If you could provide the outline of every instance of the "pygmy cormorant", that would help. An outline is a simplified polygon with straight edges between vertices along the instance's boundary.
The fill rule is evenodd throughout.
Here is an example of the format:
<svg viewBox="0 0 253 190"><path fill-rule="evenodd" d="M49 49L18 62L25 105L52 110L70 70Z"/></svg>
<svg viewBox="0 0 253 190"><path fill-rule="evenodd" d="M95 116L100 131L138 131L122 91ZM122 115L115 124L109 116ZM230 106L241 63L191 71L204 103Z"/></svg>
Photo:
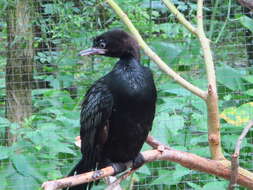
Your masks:
<svg viewBox="0 0 253 190"><path fill-rule="evenodd" d="M93 47L89 49L81 51L79 55L84 56L97 54L106 56L119 58L119 60L111 71L103 77L96 81L89 89L81 106L81 111L80 120L81 128L80 133L82 158L76 166L72 170L69 175L79 174L111 165L119 172L123 170L120 164L112 164L121 162L133 161L133 166L136 168L142 164L142 157L139 153L144 143L151 128L155 113L156 95L156 90L152 74L149 68L145 67L140 64L140 57L139 46L132 36L121 30L113 30L96 37L93 42ZM83 190L91 188L92 183L70 187L70 190Z"/></svg>

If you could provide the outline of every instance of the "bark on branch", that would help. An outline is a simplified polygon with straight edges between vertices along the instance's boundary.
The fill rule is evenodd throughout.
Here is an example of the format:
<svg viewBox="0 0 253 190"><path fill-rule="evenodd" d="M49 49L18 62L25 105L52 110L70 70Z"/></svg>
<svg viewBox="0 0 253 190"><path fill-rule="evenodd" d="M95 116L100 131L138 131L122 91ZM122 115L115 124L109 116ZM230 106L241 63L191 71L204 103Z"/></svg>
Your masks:
<svg viewBox="0 0 253 190"><path fill-rule="evenodd" d="M230 183L228 187L229 190L233 190L236 185L238 178L239 159L240 151L241 144L243 140L246 136L250 129L253 125L253 120L251 120L248 124L243 130L240 136L237 141L235 148L234 154L232 156L231 167L232 173L231 171Z"/></svg>

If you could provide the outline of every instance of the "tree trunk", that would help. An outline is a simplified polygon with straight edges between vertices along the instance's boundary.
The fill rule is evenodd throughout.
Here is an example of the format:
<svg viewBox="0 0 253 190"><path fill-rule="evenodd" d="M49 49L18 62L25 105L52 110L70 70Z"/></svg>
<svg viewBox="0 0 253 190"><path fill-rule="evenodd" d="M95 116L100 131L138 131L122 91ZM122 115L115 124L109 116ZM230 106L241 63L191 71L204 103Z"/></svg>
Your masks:
<svg viewBox="0 0 253 190"><path fill-rule="evenodd" d="M8 48L6 70L6 116L10 121L15 122L21 124L24 119L29 117L32 113L32 99L31 94L32 90L33 70L33 57L34 53L33 46L33 38L32 23L31 19L33 7L31 4L30 0L17 0L13 6L13 4L8 7L7 18ZM10 128L6 128L6 141L9 145L16 140L16 135L11 134Z"/></svg>

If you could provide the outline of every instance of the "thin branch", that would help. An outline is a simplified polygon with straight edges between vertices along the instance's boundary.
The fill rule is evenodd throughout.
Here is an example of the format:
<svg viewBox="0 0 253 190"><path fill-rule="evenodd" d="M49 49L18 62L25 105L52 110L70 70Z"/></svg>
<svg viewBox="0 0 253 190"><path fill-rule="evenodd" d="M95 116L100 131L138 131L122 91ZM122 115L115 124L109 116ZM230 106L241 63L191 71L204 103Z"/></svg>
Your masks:
<svg viewBox="0 0 253 190"><path fill-rule="evenodd" d="M152 147L152 148L157 149L158 149L159 146L166 148L164 149L170 150L171 149L168 145L164 145L164 144L157 140L153 137L150 135L149 134L146 140L146 143Z"/></svg>
<svg viewBox="0 0 253 190"><path fill-rule="evenodd" d="M203 0L198 0L197 5L197 26L198 32L197 32L200 43L201 44L204 56L204 59L206 66L207 77L209 85L212 85L212 89L215 93L217 91L216 88L216 79L215 72L212 55L210 45L210 40L208 39L207 38L204 31L203 20Z"/></svg>
<svg viewBox="0 0 253 190"><path fill-rule="evenodd" d="M125 24L131 32L137 41L138 43L145 53L147 55L159 66L161 70L162 70L166 73L174 80L179 84L196 95L205 100L207 99L207 95L206 92L195 86L189 82L187 81L178 74L167 65L145 42L142 38L138 31L129 19L128 17L116 3L112 0L105 0L112 8Z"/></svg>
<svg viewBox="0 0 253 190"><path fill-rule="evenodd" d="M221 37L224 32L225 27L226 27L228 22L230 19L231 5L231 0L229 0L228 2L228 6L227 15L224 23L222 27L223 28L221 28L217 38L216 39L214 43L218 43Z"/></svg>
<svg viewBox="0 0 253 190"><path fill-rule="evenodd" d="M243 130L240 136L237 141L235 148L234 154L232 156L231 166L232 170L231 174L230 183L228 187L229 190L233 190L236 185L238 176L239 160L240 150L241 144L243 140L249 131L250 129L253 125L253 120L251 120L248 124Z"/></svg>
<svg viewBox="0 0 253 190"><path fill-rule="evenodd" d="M197 35L197 28L192 25L184 16L175 6L171 1L172 0L162 0L163 2L170 11L175 15L179 22L185 26L190 32L196 35Z"/></svg>

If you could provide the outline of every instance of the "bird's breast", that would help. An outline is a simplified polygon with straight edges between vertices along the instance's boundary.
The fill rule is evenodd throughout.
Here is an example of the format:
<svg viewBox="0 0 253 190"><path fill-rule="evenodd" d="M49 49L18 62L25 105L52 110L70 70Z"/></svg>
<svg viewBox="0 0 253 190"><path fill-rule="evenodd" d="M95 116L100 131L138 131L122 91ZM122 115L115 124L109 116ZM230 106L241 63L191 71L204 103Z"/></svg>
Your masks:
<svg viewBox="0 0 253 190"><path fill-rule="evenodd" d="M147 98L148 94L150 94L151 93L150 88L149 88L147 83L144 78L138 77L132 76L134 77L130 77L121 81L122 82L119 88L120 90L118 94L120 98L125 99L131 100L132 101L143 100Z"/></svg>

